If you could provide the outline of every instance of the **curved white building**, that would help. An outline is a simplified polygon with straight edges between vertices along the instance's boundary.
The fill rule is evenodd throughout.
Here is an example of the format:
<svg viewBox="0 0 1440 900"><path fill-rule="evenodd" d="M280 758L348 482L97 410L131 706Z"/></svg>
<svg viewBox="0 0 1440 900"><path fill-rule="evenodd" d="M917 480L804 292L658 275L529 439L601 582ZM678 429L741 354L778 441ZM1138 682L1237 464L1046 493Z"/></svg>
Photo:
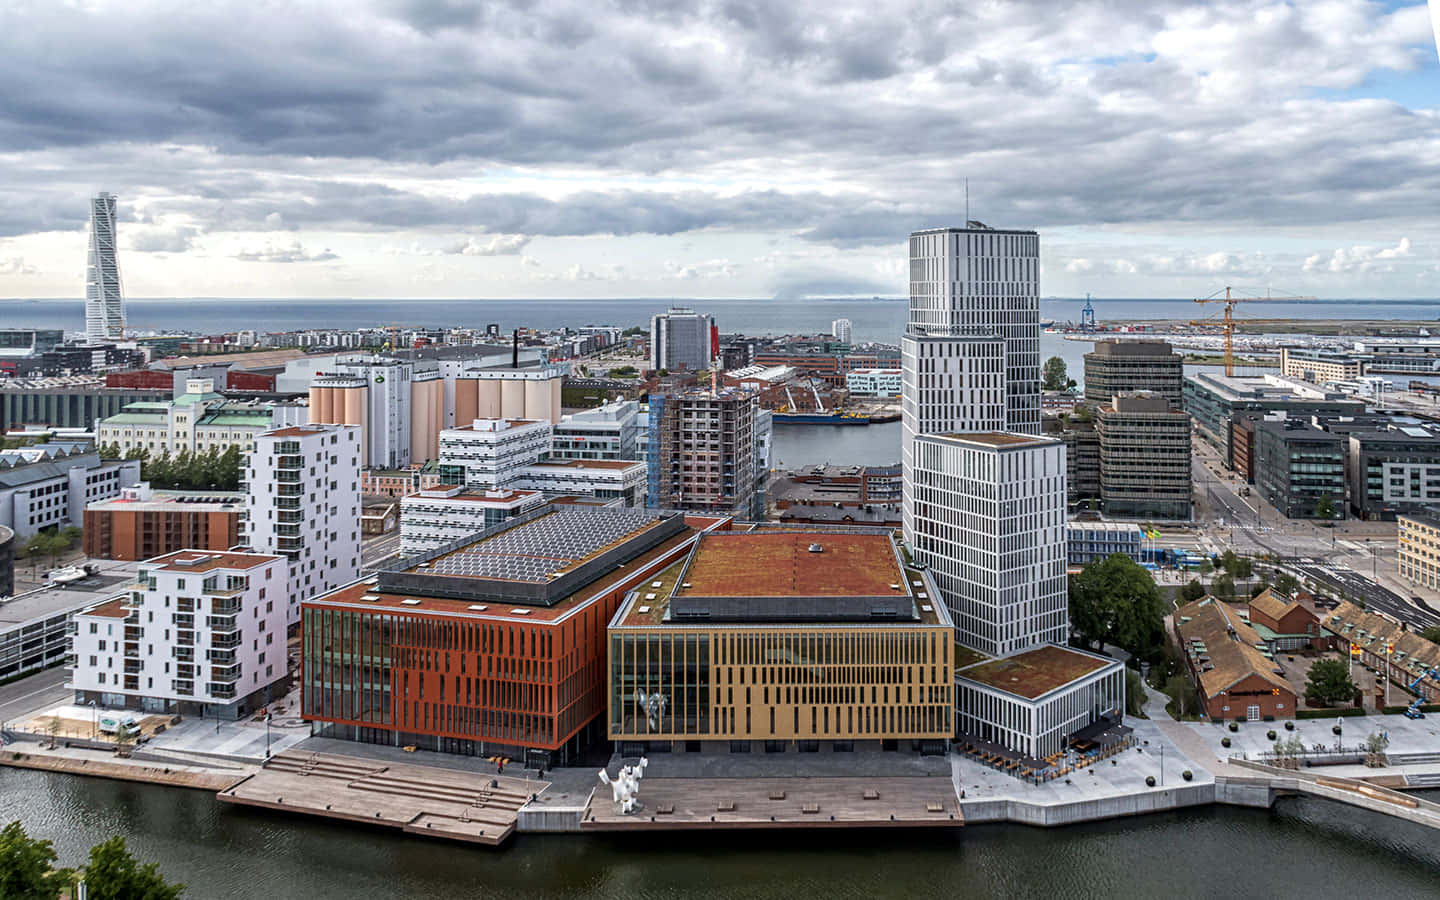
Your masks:
<svg viewBox="0 0 1440 900"><path fill-rule="evenodd" d="M125 321L124 305L117 260L116 225L117 200L114 195L102 191L91 200L90 235L87 266L86 305L86 336L91 344L122 340Z"/></svg>

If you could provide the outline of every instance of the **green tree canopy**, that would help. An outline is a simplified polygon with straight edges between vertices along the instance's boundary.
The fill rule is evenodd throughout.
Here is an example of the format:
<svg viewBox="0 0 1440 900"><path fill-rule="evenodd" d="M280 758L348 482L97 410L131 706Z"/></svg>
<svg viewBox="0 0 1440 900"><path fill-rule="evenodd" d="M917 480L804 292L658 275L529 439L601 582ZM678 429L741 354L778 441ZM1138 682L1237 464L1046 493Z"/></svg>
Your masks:
<svg viewBox="0 0 1440 900"><path fill-rule="evenodd" d="M1305 691L1306 701L1326 705L1347 701L1353 697L1355 689L1350 677L1348 664L1344 660L1330 659L1322 659L1313 664L1310 670Z"/></svg>
<svg viewBox="0 0 1440 900"><path fill-rule="evenodd" d="M83 872L88 891L88 900L174 900L183 894L184 885L166 883L154 862L141 866L128 852L124 838L116 836L92 848Z"/></svg>
<svg viewBox="0 0 1440 900"><path fill-rule="evenodd" d="M1070 383L1068 377L1066 361L1061 357L1057 355L1051 357L1044 362L1042 377L1042 389L1048 391L1062 391L1067 390Z"/></svg>
<svg viewBox="0 0 1440 900"><path fill-rule="evenodd" d="M0 829L0 896L9 900L54 900L69 880L70 872L54 869L57 855L50 841L29 838L18 820Z"/></svg>
<svg viewBox="0 0 1440 900"><path fill-rule="evenodd" d="M1430 626L1419 632L1421 636L1430 641L1435 643L1440 644L1440 626Z"/></svg>
<svg viewBox="0 0 1440 900"><path fill-rule="evenodd" d="M1281 572L1275 579L1274 587L1276 591L1288 597L1292 597L1299 591L1300 585L1299 581L1292 574L1285 572Z"/></svg>
<svg viewBox="0 0 1440 900"><path fill-rule="evenodd" d="M1150 658L1164 646L1164 605L1152 577L1143 567L1124 554L1115 554L1106 559L1092 563L1069 581L1069 601L1072 625L1088 642L1119 647L1139 658Z"/></svg>
<svg viewBox="0 0 1440 900"><path fill-rule="evenodd" d="M1234 600L1236 593L1236 588L1234 579L1227 573L1220 575L1213 580L1210 590L1211 594L1223 600Z"/></svg>
<svg viewBox="0 0 1440 900"><path fill-rule="evenodd" d="M1333 499L1328 493L1319 498L1316 503L1314 509L1314 514L1316 518L1328 520L1336 517L1337 511Z"/></svg>
<svg viewBox="0 0 1440 900"><path fill-rule="evenodd" d="M1206 595L1206 591L1202 583L1197 579L1193 579L1179 589L1179 598L1181 603L1188 603L1202 598Z"/></svg>

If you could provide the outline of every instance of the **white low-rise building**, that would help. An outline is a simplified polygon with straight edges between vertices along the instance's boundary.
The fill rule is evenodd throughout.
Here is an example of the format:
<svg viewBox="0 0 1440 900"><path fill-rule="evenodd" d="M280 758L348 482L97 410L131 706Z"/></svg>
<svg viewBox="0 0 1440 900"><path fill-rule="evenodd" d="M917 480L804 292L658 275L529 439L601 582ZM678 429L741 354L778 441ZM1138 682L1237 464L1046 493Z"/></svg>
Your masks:
<svg viewBox="0 0 1440 900"><path fill-rule="evenodd" d="M76 613L73 620L73 686L76 704L96 703L99 707L233 718L243 716L286 693L289 681L286 630L288 576L285 558L268 554L184 550L147 561L139 566L136 583L125 592Z"/></svg>
<svg viewBox="0 0 1440 900"><path fill-rule="evenodd" d="M898 368L892 369L860 369L851 371L846 374L846 387L849 393L856 396L892 397L902 394L903 380L903 370Z"/></svg>
<svg viewBox="0 0 1440 900"><path fill-rule="evenodd" d="M53 441L0 452L0 525L13 530L17 543L46 528L82 527L86 505L118 496L122 489L139 483L140 464L138 460L104 460L89 442Z"/></svg>
<svg viewBox="0 0 1440 900"><path fill-rule="evenodd" d="M361 551L361 518L359 482L362 431L353 425L315 424L270 430L256 436L243 473L247 499L243 538L252 550L280 555L287 559L289 581L285 605L287 623L298 627L301 602L355 581L360 577Z"/></svg>
<svg viewBox="0 0 1440 900"><path fill-rule="evenodd" d="M255 435L275 427L306 423L310 416L305 404L250 400L232 401L215 392L211 378L187 379L185 393L169 401L145 401L129 404L121 412L96 422L96 441L101 446L118 446L123 456L137 450L147 452L152 458L167 454L176 456L183 452L196 454L233 447L246 448Z"/></svg>
<svg viewBox="0 0 1440 900"><path fill-rule="evenodd" d="M546 421L486 418L473 420L469 425L441 431L439 441L439 466L442 477L449 483L461 484L472 489L496 489L510 486L523 468L540 460L551 448L552 426Z"/></svg>
<svg viewBox="0 0 1440 900"><path fill-rule="evenodd" d="M647 470L645 463L630 460L550 459L537 462L523 468L511 484L515 488L540 491L552 496L573 495L604 500L615 500L622 506L636 507L645 505Z"/></svg>
<svg viewBox="0 0 1440 900"><path fill-rule="evenodd" d="M591 409L564 416L554 427L551 451L551 457L569 459L636 459L637 446L640 442L639 405L636 400L620 400Z"/></svg>
<svg viewBox="0 0 1440 900"><path fill-rule="evenodd" d="M461 486L441 485L405 496L400 505L401 554L406 557L434 549L473 535L507 519L543 505L545 499L538 490L495 490L471 491Z"/></svg>

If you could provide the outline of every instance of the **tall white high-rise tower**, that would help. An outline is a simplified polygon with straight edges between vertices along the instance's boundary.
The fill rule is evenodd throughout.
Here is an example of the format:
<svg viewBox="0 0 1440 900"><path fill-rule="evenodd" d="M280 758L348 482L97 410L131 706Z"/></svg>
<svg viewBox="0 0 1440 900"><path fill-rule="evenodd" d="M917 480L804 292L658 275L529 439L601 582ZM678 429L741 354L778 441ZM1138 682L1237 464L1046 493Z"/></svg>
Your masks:
<svg viewBox="0 0 1440 900"><path fill-rule="evenodd" d="M902 340L902 462L905 488L903 510L906 539L914 546L913 445L917 435L977 432L1040 434L1039 263L1036 231L995 230L972 220L967 227L926 230L910 235L910 304L907 330Z"/></svg>
<svg viewBox="0 0 1440 900"><path fill-rule="evenodd" d="M852 343L852 322L847 318L841 318L832 321L832 335L838 342L848 343Z"/></svg>
<svg viewBox="0 0 1440 900"><path fill-rule="evenodd" d="M116 218L117 202L115 196L107 192L101 192L91 199L90 235L87 264L86 307L86 336L91 344L122 340L125 322L124 303L118 268L116 236Z"/></svg>

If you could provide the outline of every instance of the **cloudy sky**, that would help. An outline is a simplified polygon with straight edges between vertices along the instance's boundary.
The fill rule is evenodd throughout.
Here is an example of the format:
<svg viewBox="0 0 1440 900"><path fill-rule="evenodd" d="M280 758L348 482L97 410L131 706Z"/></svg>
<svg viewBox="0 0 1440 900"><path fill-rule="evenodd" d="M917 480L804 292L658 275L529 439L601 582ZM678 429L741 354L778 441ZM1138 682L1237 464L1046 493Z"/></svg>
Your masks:
<svg viewBox="0 0 1440 900"><path fill-rule="evenodd" d="M962 223L968 176L972 218L1042 231L1044 294L1179 297L1205 294L1228 283L1331 297L1440 297L1440 64L1425 3L1411 0L1095 0L791 3L778 0L262 0L193 2L0 0L0 297L83 296L86 198L101 189L120 196L125 290L135 297L751 297L904 293L904 236L913 229Z"/></svg>

